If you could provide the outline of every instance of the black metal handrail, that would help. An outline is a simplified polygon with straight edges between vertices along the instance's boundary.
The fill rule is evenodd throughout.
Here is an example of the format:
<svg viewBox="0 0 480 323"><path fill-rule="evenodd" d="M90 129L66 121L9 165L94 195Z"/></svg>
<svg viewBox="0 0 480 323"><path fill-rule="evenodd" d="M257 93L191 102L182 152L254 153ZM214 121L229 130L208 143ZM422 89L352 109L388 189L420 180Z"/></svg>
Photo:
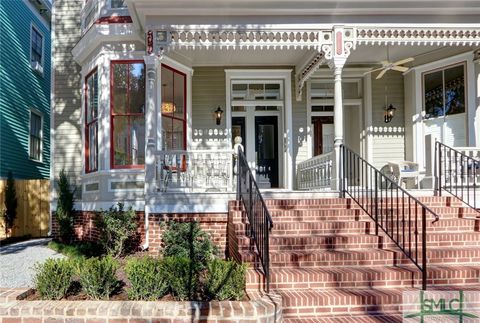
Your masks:
<svg viewBox="0 0 480 323"><path fill-rule="evenodd" d="M273 222L267 207L263 198L241 147L238 148L237 168L237 201L242 201L245 209L250 226L250 236L254 241L264 273L265 279L266 291L269 292L270 273L269 272L269 233L273 226Z"/></svg>
<svg viewBox="0 0 480 323"><path fill-rule="evenodd" d="M479 189L479 183L477 183L477 178L480 178L480 160L476 159L442 143L437 141L435 144L435 191L436 195L441 196L443 190L444 190L456 197L475 210L480 212L480 204L477 200L477 196Z"/></svg>
<svg viewBox="0 0 480 323"><path fill-rule="evenodd" d="M341 191L349 195L375 222L375 234L378 235L379 227L383 231L421 272L422 276L422 289L425 290L427 286L427 213L433 217L433 223L439 220L438 215L425 205L402 188L393 180L381 172L346 146L342 145L341 150L342 165L341 170Z"/></svg>

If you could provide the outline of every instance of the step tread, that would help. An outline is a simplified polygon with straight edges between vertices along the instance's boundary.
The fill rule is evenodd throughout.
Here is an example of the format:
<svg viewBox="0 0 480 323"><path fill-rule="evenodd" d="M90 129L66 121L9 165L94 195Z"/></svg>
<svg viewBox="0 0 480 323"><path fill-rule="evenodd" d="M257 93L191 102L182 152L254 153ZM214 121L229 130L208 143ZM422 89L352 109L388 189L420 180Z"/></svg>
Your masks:
<svg viewBox="0 0 480 323"><path fill-rule="evenodd" d="M301 317L295 318L293 317L284 319L283 323L343 323L347 322L370 323L399 323L403 322L403 316L400 314L392 314L388 315L382 314L373 314L369 315L340 315L320 317Z"/></svg>

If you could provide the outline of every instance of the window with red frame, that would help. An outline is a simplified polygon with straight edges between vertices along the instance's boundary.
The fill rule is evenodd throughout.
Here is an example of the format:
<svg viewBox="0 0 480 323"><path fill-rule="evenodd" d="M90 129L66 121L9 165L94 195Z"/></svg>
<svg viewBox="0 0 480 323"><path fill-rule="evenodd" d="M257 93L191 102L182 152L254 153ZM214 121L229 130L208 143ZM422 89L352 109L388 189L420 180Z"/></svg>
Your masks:
<svg viewBox="0 0 480 323"><path fill-rule="evenodd" d="M93 172L98 170L98 74L96 69L85 78L85 155L86 163L85 172Z"/></svg>
<svg viewBox="0 0 480 323"><path fill-rule="evenodd" d="M144 116L145 104L145 64L141 61L114 61L111 65L111 117L112 145L111 143L112 154L111 158L112 164L112 168L139 168L143 167L145 160L145 120Z"/></svg>
<svg viewBox="0 0 480 323"><path fill-rule="evenodd" d="M161 69L162 89L162 102L161 106L162 120L163 146L165 150L184 150L186 147L186 92L186 75L166 65L162 65Z"/></svg>

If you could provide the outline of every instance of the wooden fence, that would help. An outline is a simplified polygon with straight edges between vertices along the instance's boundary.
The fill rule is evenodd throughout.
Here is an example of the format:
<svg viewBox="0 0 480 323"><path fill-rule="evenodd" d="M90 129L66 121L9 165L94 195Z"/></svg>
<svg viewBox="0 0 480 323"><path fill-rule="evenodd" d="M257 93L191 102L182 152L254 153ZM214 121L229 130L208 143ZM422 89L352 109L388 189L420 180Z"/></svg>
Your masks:
<svg viewBox="0 0 480 323"><path fill-rule="evenodd" d="M43 179L41 180L15 180L16 193L18 203L17 210L17 214L12 232L9 236L17 237L22 236L29 235L33 237L44 237L48 235L49 225L49 209L50 181ZM6 238L3 214L5 209L4 201L5 195L6 180L0 180L0 239Z"/></svg>

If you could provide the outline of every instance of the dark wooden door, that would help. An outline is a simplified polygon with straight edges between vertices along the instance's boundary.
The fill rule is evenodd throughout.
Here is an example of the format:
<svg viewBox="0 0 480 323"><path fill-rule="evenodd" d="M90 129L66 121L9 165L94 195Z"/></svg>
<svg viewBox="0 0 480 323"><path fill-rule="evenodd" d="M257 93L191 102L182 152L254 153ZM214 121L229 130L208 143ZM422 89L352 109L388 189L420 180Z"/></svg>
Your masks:
<svg viewBox="0 0 480 323"><path fill-rule="evenodd" d="M259 186L264 188L267 187L277 188L279 186L278 151L278 133L277 116L257 116L255 119L255 136L256 166L256 179Z"/></svg>

